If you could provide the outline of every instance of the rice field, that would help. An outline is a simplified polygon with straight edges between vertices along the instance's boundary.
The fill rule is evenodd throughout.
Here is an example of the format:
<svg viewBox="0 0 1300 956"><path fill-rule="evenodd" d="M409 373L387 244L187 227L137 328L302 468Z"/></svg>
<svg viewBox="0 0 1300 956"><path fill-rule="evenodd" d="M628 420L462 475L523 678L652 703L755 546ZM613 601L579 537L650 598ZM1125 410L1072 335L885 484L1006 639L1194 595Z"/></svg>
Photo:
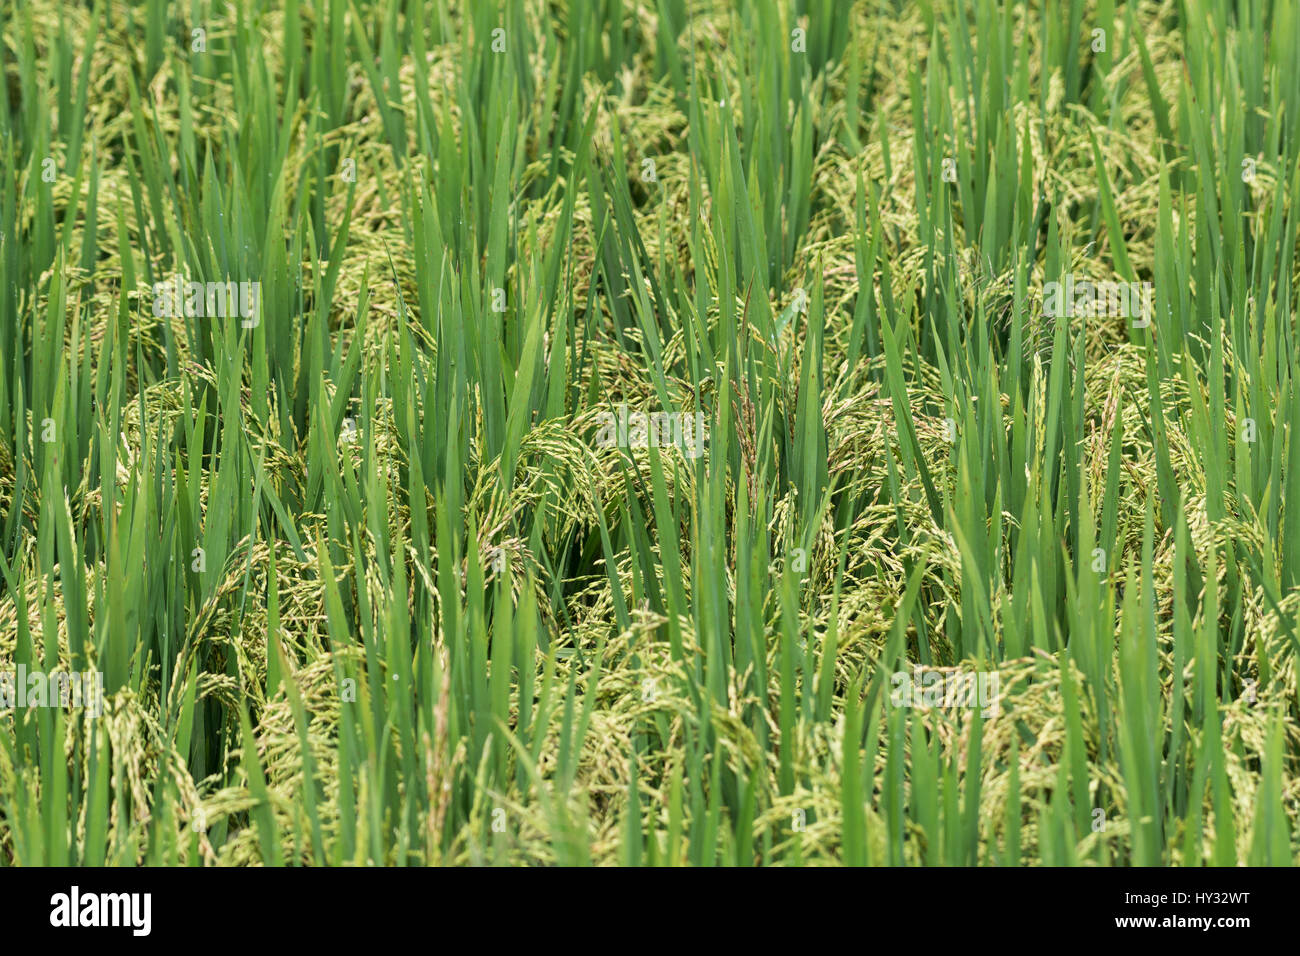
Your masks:
<svg viewBox="0 0 1300 956"><path fill-rule="evenodd" d="M0 866L1284 866L1300 860L1300 358L1296 253L1300 222L1300 10L1288 0L471 0L24 0L0 13Z"/></svg>

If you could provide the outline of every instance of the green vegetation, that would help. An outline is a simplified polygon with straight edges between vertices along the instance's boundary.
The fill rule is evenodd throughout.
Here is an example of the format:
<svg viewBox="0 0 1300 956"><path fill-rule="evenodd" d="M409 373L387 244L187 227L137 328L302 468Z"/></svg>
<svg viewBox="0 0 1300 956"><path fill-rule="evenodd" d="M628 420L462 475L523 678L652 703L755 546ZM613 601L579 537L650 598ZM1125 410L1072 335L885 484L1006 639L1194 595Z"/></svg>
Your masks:
<svg viewBox="0 0 1300 956"><path fill-rule="evenodd" d="M1283 0L1014 3L859 0L184 0L28 1L4 7L0 118L0 671L101 671L104 708L0 706L0 864L1083 864L1290 864L1300 852L1300 356L1296 324L1300 173L1300 11ZM1149 316L1045 308L1050 282L1136 283L1154 294ZM994 706L896 706L899 681L921 667L997 689ZM162 294L176 282L258 283L253 314L198 315ZM702 454L676 431L701 416Z"/></svg>

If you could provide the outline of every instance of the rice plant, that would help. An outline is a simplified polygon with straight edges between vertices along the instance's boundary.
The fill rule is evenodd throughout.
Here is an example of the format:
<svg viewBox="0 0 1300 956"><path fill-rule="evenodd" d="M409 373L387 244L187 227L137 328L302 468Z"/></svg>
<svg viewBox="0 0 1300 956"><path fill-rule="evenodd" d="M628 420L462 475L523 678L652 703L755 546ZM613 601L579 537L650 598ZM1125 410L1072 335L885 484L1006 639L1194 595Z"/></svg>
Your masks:
<svg viewBox="0 0 1300 956"><path fill-rule="evenodd" d="M1296 326L1300 179L1300 13L1290 0L921 0L94 0L3 5L0 112L0 865L479 865L1286 865L1300 856L1300 353Z"/></svg>

